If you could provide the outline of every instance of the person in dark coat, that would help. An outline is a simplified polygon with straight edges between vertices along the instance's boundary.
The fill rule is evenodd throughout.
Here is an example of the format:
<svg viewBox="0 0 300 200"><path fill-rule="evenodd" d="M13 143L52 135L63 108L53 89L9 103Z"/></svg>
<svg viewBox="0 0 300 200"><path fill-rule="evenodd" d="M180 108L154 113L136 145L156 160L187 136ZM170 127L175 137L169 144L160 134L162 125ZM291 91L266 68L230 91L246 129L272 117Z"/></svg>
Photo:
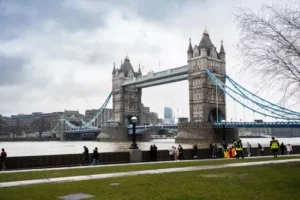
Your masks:
<svg viewBox="0 0 300 200"><path fill-rule="evenodd" d="M150 161L153 161L154 159L154 149L152 144L150 147Z"/></svg>
<svg viewBox="0 0 300 200"><path fill-rule="evenodd" d="M83 159L84 164L90 163L89 162L89 151L87 147L85 146L84 145Z"/></svg>
<svg viewBox="0 0 300 200"><path fill-rule="evenodd" d="M93 160L92 164L95 165L99 165L99 155L97 147L96 147L93 152Z"/></svg>
<svg viewBox="0 0 300 200"><path fill-rule="evenodd" d="M193 146L194 156L195 160L197 157L197 153L198 147L197 149L197 144L194 144Z"/></svg>
<svg viewBox="0 0 300 200"><path fill-rule="evenodd" d="M212 158L217 158L218 149L217 144L213 143L215 144L212 144Z"/></svg>
<svg viewBox="0 0 300 200"><path fill-rule="evenodd" d="M209 146L210 152L210 156L213 157L213 151L214 147L212 143L210 143Z"/></svg>
<svg viewBox="0 0 300 200"><path fill-rule="evenodd" d="M281 155L284 155L284 150L285 152L286 147L283 142L282 142L280 146Z"/></svg>
<svg viewBox="0 0 300 200"><path fill-rule="evenodd" d="M158 160L157 159L157 148L155 144L153 146L153 153L154 161Z"/></svg>
<svg viewBox="0 0 300 200"><path fill-rule="evenodd" d="M1 164L0 169L5 170L6 168L6 163L7 153L6 153L4 148L2 148L2 151L0 157L0 162Z"/></svg>
<svg viewBox="0 0 300 200"><path fill-rule="evenodd" d="M222 145L222 146L225 152L227 149L228 145L226 141L224 141Z"/></svg>
<svg viewBox="0 0 300 200"><path fill-rule="evenodd" d="M183 149L181 145L178 146L179 156L179 160L184 160L183 151Z"/></svg>
<svg viewBox="0 0 300 200"><path fill-rule="evenodd" d="M263 156L264 154L264 149L260 143L258 143L258 156Z"/></svg>

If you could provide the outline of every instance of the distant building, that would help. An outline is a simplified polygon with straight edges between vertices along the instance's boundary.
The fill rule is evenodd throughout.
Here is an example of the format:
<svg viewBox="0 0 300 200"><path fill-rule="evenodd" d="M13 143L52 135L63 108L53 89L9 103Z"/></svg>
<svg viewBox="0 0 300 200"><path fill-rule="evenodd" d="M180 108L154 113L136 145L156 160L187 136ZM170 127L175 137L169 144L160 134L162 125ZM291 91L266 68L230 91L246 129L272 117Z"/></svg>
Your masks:
<svg viewBox="0 0 300 200"><path fill-rule="evenodd" d="M154 112L150 112L150 108L148 107L144 107L143 103L142 106L140 107L142 107L140 119L140 125L157 124L159 123L158 114Z"/></svg>
<svg viewBox="0 0 300 200"><path fill-rule="evenodd" d="M164 123L174 123L174 120L173 109L168 107L164 107Z"/></svg>
<svg viewBox="0 0 300 200"><path fill-rule="evenodd" d="M109 108L105 108L102 113L95 121L95 126L99 127L102 126L108 121L112 119L113 119L113 110ZM99 110L95 109L91 109L93 110L86 110L84 119L86 123L87 122L92 119L93 119L93 117L97 114Z"/></svg>
<svg viewBox="0 0 300 200"><path fill-rule="evenodd" d="M184 123L188 123L188 118L183 117L179 117L181 118L178 118L178 124Z"/></svg>
<svg viewBox="0 0 300 200"><path fill-rule="evenodd" d="M19 132L24 132L28 133L36 131L35 124L36 126L35 122L40 119L45 119L45 124L46 122L47 126L45 131L49 131L54 129L57 125L61 116L63 115L63 112L44 113L40 112L35 112L31 114L23 114L11 115L11 117L3 117L3 121L5 125L11 127L15 127L16 131Z"/></svg>
<svg viewBox="0 0 300 200"><path fill-rule="evenodd" d="M161 118L158 119L158 124L162 124L163 123L163 119Z"/></svg>
<svg viewBox="0 0 300 200"><path fill-rule="evenodd" d="M78 122L85 117L83 116L85 115L80 114L79 111L67 110L65 110L63 114L64 119L66 119L71 122Z"/></svg>

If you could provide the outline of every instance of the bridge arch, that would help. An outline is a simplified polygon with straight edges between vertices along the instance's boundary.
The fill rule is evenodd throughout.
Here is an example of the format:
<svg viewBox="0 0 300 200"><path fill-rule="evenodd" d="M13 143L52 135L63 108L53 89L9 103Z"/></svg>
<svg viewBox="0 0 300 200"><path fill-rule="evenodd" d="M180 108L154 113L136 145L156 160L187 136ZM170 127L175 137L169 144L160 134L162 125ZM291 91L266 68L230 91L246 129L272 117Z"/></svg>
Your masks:
<svg viewBox="0 0 300 200"><path fill-rule="evenodd" d="M217 109L218 108L213 108L209 110L208 115L208 122L214 123L219 122L219 124L222 120L226 119L225 116L225 112L221 111L223 110L219 108ZM218 117L218 121L217 119Z"/></svg>

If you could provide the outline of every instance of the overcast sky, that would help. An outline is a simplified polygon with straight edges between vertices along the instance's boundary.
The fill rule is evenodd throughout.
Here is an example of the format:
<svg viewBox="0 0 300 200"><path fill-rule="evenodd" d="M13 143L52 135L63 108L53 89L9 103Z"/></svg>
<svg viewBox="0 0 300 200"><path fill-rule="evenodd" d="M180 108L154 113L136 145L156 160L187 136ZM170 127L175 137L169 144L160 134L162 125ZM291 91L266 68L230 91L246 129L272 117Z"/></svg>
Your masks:
<svg viewBox="0 0 300 200"><path fill-rule="evenodd" d="M143 67L143 75L150 70L156 71L181 66L187 64L187 56L188 38L192 38L193 46L200 42L204 29L206 25L212 41L219 51L221 40L223 40L227 55L227 73L238 82L256 93L257 88L249 74L237 74L240 65L235 47L238 41L238 34L232 16L232 10L238 6L245 6L257 11L261 3L271 3L275 1L259 0L201 0L189 1L179 0L165 1L151 0L147 1L133 0L129 1L117 0L112 1L82 0L53 0L49 1L33 0L0 0L0 113L6 116L19 113L46 112L69 110L79 110L82 114L87 109L94 109L100 107L111 90L111 75L114 61L118 68L127 53L134 68L137 69L139 62ZM176 116L189 116L188 101L188 85L186 81L143 89L142 100L144 104L151 107L151 111L157 112L163 117L163 106L172 107L176 112ZM234 104L228 97L227 119L243 119L243 109ZM263 92L261 96L276 102L275 91ZM253 120L253 113L246 111L246 119Z"/></svg>

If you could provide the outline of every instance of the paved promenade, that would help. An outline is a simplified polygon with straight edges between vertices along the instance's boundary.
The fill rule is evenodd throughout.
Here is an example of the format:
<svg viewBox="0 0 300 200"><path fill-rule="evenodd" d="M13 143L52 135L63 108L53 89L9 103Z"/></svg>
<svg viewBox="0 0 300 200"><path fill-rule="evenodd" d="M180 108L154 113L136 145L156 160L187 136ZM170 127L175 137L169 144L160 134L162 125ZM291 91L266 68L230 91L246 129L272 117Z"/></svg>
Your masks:
<svg viewBox="0 0 300 200"><path fill-rule="evenodd" d="M139 175L160 174L164 173L181 172L196 171L212 169L232 168L237 167L254 166L270 164L274 164L294 162L300 162L300 159L296 159L278 160L275 159L270 161L265 161L237 163L227 164L213 165L199 166L187 167L175 168L161 169L147 170L127 172L114 173L100 174L93 175L75 176L70 177L52 178L44 179L30 180L20 181L6 182L0 183L0 188L9 187L24 186L37 184L52 183L56 183L76 181L111 178L131 176ZM77 168L98 167L100 166L83 166L81 167L75 167ZM125 165L137 164L138 163L122 164ZM13 173L12 171L8 172L1 172L4 173ZM39 169L40 172L44 169ZM29 170L21 170L24 171L31 171ZM65 169L71 169L70 168L63 168ZM49 170L48 168L43 170ZM154 163L159 163L158 161ZM250 159L252 158L247 158ZM173 162L175 161L170 161ZM184 162L186 161L181 161ZM140 163L143 164L145 163ZM52 170L54 169L49 169ZM33 171L35 170L30 170Z"/></svg>

